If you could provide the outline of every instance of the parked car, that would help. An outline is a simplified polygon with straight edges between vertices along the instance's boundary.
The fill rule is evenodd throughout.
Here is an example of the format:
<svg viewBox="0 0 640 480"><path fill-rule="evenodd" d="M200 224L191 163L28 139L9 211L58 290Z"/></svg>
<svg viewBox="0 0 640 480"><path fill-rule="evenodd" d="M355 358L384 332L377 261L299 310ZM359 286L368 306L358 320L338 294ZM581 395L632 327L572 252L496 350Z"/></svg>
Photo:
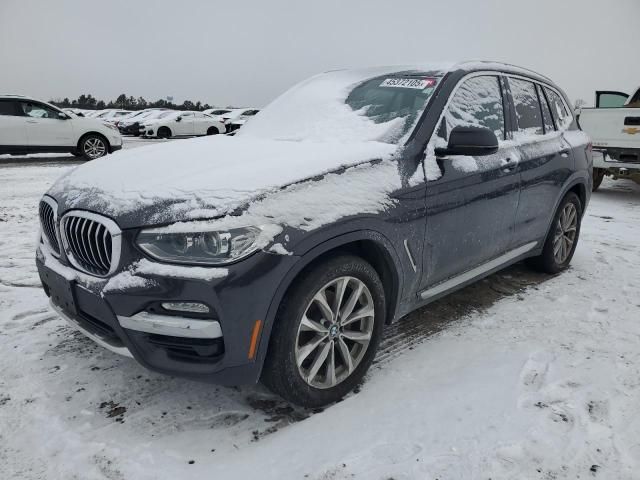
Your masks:
<svg viewBox="0 0 640 480"><path fill-rule="evenodd" d="M16 155L35 153L47 153L66 152L92 160L122 148L122 139L117 129L96 119L79 117L73 114L69 114L50 104L28 97L13 95L0 95L0 154L10 153Z"/></svg>
<svg viewBox="0 0 640 480"><path fill-rule="evenodd" d="M110 123L114 123L116 121L120 118L126 117L132 113L131 111L127 110L108 109L97 115L93 117Z"/></svg>
<svg viewBox="0 0 640 480"><path fill-rule="evenodd" d="M596 91L596 99L595 108L582 108L579 115L579 122L581 126L593 139L594 157L594 191L600 186L605 176L609 176L615 179L622 178L628 178L640 184L640 87L634 94L630 95L621 92L609 91Z"/></svg>
<svg viewBox="0 0 640 480"><path fill-rule="evenodd" d="M223 384L263 383L287 399L304 406L319 406L338 400L359 384L374 358L385 324L399 320L411 311L522 259L545 272L559 273L568 267L578 242L581 221L590 197L592 160L589 140L574 120L564 92L548 78L527 70L503 64L475 62L450 65L395 67L329 72L306 80L275 100L233 137L220 135L129 150L112 161L83 165L57 181L39 204L43 235L37 253L38 271L53 308L84 334L106 348L131 357L154 371Z"/></svg>
<svg viewBox="0 0 640 480"><path fill-rule="evenodd" d="M233 132L241 128L246 122L254 116L260 111L257 109L247 109L237 117L227 122L226 127L226 132Z"/></svg>
<svg viewBox="0 0 640 480"><path fill-rule="evenodd" d="M152 119L164 114L168 114L175 111L174 110L164 109L157 109L148 109L141 111L136 115L132 116L125 120L118 122L118 130L124 135L131 135L140 136L140 126L143 121Z"/></svg>
<svg viewBox="0 0 640 480"><path fill-rule="evenodd" d="M203 111L202 113L209 115L215 118L231 112L231 109L218 109L214 108L212 109L208 109Z"/></svg>
<svg viewBox="0 0 640 480"><path fill-rule="evenodd" d="M187 111L170 111L151 119L144 119L140 125L140 134L146 137L155 138L168 138L184 136L191 136L212 135L225 132L225 127L223 124L212 117L201 112Z"/></svg>

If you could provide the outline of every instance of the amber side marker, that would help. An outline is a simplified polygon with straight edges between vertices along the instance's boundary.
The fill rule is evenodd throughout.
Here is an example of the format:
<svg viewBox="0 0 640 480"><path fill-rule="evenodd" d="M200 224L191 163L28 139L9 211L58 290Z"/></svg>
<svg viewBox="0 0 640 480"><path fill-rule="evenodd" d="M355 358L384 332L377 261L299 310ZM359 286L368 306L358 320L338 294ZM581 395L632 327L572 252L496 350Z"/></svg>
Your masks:
<svg viewBox="0 0 640 480"><path fill-rule="evenodd" d="M257 343L261 329L262 325L262 320L256 320L252 330L250 345L248 354L248 358L252 361L255 357L257 347Z"/></svg>

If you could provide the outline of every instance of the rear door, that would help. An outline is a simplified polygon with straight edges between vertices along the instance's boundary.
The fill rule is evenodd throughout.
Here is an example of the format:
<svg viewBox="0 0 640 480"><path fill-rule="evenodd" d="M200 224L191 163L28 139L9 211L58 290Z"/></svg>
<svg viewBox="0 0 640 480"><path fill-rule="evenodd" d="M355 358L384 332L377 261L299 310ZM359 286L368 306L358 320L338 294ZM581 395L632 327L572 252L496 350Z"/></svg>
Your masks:
<svg viewBox="0 0 640 480"><path fill-rule="evenodd" d="M508 76L508 83L513 101L512 114L515 118L514 127L514 139L518 146L521 177L521 192L516 218L512 248L538 241L544 238L554 212L555 205L561 190L574 169L574 160L570 145L564 138L562 132L566 130L573 121L571 114L558 93L527 78ZM559 106L547 98L553 93L553 99L560 102ZM561 108L561 112L553 118L551 112Z"/></svg>
<svg viewBox="0 0 640 480"><path fill-rule="evenodd" d="M38 102L19 100L19 111L25 118L27 140L29 147L70 147L75 146L74 138L73 123L68 118L64 119L59 117L59 111Z"/></svg>
<svg viewBox="0 0 640 480"><path fill-rule="evenodd" d="M26 118L19 114L17 102L11 99L0 99L0 152L18 151L22 147L27 147L26 125Z"/></svg>
<svg viewBox="0 0 640 480"><path fill-rule="evenodd" d="M495 132L500 142L499 153L486 156L452 156L437 158L428 152L424 162L427 174L427 227L423 270L425 274L423 285L432 286L491 260L505 253L511 243L519 192L520 179L513 150L507 141L507 119L505 115L506 100L504 85L499 74L475 74L465 78L454 91L443 115L439 128L430 143L431 147L448 143L449 132L457 125L470 125L486 127Z"/></svg>
<svg viewBox="0 0 640 480"><path fill-rule="evenodd" d="M206 135L208 129L213 123L213 118L210 117L200 112L194 112L194 135Z"/></svg>

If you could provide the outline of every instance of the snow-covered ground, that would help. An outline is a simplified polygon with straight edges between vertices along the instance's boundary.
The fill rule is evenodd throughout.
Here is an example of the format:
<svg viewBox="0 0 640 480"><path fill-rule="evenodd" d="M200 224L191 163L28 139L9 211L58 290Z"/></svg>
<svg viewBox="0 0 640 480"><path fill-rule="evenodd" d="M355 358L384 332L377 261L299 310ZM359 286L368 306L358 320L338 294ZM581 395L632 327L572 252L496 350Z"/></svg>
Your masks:
<svg viewBox="0 0 640 480"><path fill-rule="evenodd" d="M640 187L628 182L606 182L595 195L585 217L581 240L571 270L554 278L532 273L520 264L415 313L388 329L381 353L359 392L322 411L308 411L290 406L261 387L224 388L158 375L99 347L70 328L49 310L34 267L38 200L45 188L74 164L44 161L37 163L0 165L0 479L154 479L158 478L297 479L556 479L571 478L640 479Z"/></svg>

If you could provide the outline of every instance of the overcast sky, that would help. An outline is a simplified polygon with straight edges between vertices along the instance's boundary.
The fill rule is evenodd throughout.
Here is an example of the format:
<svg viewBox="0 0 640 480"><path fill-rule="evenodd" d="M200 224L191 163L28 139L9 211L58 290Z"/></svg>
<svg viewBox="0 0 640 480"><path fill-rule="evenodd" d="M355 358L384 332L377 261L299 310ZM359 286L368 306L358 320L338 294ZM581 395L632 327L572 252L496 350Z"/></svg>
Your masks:
<svg viewBox="0 0 640 480"><path fill-rule="evenodd" d="M466 59L492 59L526 66L551 77L574 99L583 98L592 103L595 89L630 90L640 85L640 63L637 56L640 43L640 0L329 0L315 1L293 0L144 0L0 0L0 93L23 93L47 100L90 93L107 101L122 93L151 100L173 96L177 100L198 100L215 105L262 106L294 83L317 72L336 68Z"/></svg>

